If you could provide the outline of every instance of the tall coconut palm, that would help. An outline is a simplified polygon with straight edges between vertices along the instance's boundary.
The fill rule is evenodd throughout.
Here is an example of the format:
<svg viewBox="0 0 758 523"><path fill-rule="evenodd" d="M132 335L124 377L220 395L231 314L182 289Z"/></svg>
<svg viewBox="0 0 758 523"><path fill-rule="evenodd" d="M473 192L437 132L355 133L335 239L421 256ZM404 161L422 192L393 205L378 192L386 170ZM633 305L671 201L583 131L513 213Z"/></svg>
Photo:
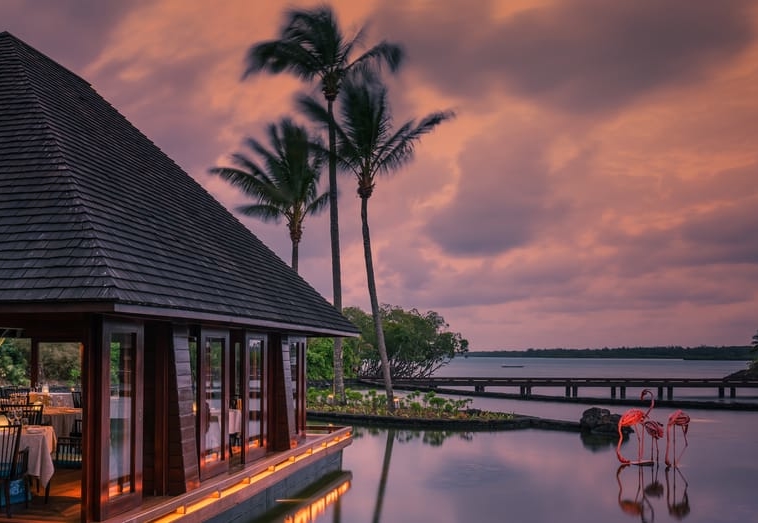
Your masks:
<svg viewBox="0 0 758 523"><path fill-rule="evenodd" d="M306 81L319 79L330 117L327 121L330 153L329 162L330 229L333 289L333 305L338 311L342 311L342 299L335 149L335 133L333 123L333 104L340 90L343 79L352 70L361 68L376 69L386 63L392 71L396 71L402 62L403 52L400 46L384 41L352 60L353 51L363 38L364 30L360 29L353 38L345 38L330 7L321 6L311 10L295 9L287 11L279 39L259 43L252 46L247 52L244 78L262 70L273 73L290 72ZM334 393L338 402L345 403L344 379L341 338L335 338L334 343Z"/></svg>
<svg viewBox="0 0 758 523"><path fill-rule="evenodd" d="M337 155L340 166L343 170L354 175L358 184L357 192L361 200L361 221L368 289L371 305L378 351L380 355L388 409L393 410L394 402L388 355L385 342L374 272L368 217L368 201L374 190L377 176L394 172L412 159L415 146L421 136L431 131L438 125L454 116L452 111L431 113L419 121L409 120L393 132L392 118L387 97L387 89L373 74L355 74L345 79L340 96L340 119L335 124L337 139ZM316 121L330 118L328 112L312 98L305 96L299 98L300 109Z"/></svg>
<svg viewBox="0 0 758 523"><path fill-rule="evenodd" d="M263 220L279 222L283 217L286 221L292 245L291 267L298 272L299 245L303 234L303 223L306 216L319 214L328 204L328 192L318 194L318 183L326 156L315 138L310 135L306 128L297 125L288 118L283 118L278 125L271 123L267 129L271 150L253 138L246 139L247 146L262 160L261 165L240 153L233 154L232 159L236 167L213 167L208 172L218 175L254 199L256 203L239 206L237 210L248 216L253 216Z"/></svg>

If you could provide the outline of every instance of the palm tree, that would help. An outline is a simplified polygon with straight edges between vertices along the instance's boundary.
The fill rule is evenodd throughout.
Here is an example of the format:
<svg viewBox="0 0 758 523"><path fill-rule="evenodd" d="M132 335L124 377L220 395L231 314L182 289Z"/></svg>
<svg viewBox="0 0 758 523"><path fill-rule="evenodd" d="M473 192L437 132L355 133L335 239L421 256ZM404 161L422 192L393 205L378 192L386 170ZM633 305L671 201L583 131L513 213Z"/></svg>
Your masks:
<svg viewBox="0 0 758 523"><path fill-rule="evenodd" d="M318 183L326 155L306 129L293 123L290 118L283 118L278 125L270 124L267 129L271 150L252 138L246 140L247 146L263 160L260 165L241 153L232 155L233 162L237 167L213 167L208 172L218 175L254 199L257 203L240 206L236 209L248 216L258 217L264 221L279 222L283 217L286 221L292 245L291 267L297 272L299 246L303 233L303 223L306 216L319 214L328 204L328 193L318 194Z"/></svg>
<svg viewBox="0 0 758 523"><path fill-rule="evenodd" d="M247 65L244 77L263 70L273 73L288 71L308 82L318 77L327 104L329 117L327 121L329 141L329 186L330 228L333 288L333 305L338 311L342 311L342 300L335 148L335 132L333 122L333 104L340 90L343 79L351 70L363 68L379 68L385 62L393 72L398 69L404 54L400 46L382 41L352 61L350 56L363 37L364 30L360 29L353 38L345 38L330 7L321 6L311 10L294 9L288 11L285 18L287 22L281 30L279 39L259 43L252 46L245 57ZM344 378L341 338L334 338L334 393L338 402L345 404Z"/></svg>
<svg viewBox="0 0 758 523"><path fill-rule="evenodd" d="M394 172L412 159L415 145L422 136L444 121L454 117L454 112L433 112L416 123L413 119L407 121L395 131L392 130L392 119L387 98L387 89L373 74L353 74L345 79L340 97L340 121L335 123L337 138L337 150L338 160L342 169L355 175L358 185L357 192L361 200L361 212L362 234L368 287L378 351L380 356L389 411L395 409L389 363L384 336L375 280L368 219L368 201L374 190L377 176ZM304 96L299 99L300 108L313 119L319 121L330 118L329 113L312 98Z"/></svg>

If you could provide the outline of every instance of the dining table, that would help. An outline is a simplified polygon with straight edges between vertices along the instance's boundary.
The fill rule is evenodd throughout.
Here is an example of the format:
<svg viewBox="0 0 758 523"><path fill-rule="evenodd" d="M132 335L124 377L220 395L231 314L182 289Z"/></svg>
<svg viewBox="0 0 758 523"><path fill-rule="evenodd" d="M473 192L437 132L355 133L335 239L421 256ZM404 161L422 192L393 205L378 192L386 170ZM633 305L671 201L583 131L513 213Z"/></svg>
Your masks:
<svg viewBox="0 0 758 523"><path fill-rule="evenodd" d="M29 403L41 403L47 407L74 407L72 392L37 392L33 391L29 393Z"/></svg>
<svg viewBox="0 0 758 523"><path fill-rule="evenodd" d="M38 479L42 485L47 486L55 471L54 467L53 456L57 443L57 436L52 426L27 425L22 428L19 447L20 449L29 448L28 474Z"/></svg>
<svg viewBox="0 0 758 523"><path fill-rule="evenodd" d="M43 424L52 426L57 436L69 436L73 428L76 419L82 419L82 409L70 407L44 407L42 415Z"/></svg>
<svg viewBox="0 0 758 523"><path fill-rule="evenodd" d="M220 445L221 437L221 428L219 422L221 413L220 409L210 409L210 421L209 426L206 432L206 449L212 449L216 448ZM241 429L241 411L238 409L227 409L228 434L234 434L239 433Z"/></svg>

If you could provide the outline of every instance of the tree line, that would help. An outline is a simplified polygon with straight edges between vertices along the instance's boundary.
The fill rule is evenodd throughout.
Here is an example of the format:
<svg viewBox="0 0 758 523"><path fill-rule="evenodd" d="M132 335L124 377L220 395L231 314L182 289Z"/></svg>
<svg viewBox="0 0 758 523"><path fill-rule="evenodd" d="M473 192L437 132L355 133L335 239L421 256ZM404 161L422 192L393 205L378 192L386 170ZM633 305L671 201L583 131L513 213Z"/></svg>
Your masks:
<svg viewBox="0 0 758 523"><path fill-rule="evenodd" d="M535 349L531 348L523 351L513 350L478 351L467 353L472 357L551 357L574 358L641 358L664 359L717 360L750 360L755 349L748 346L705 346L693 347L671 346L654 346L652 347L629 347L590 349L553 348L549 349Z"/></svg>

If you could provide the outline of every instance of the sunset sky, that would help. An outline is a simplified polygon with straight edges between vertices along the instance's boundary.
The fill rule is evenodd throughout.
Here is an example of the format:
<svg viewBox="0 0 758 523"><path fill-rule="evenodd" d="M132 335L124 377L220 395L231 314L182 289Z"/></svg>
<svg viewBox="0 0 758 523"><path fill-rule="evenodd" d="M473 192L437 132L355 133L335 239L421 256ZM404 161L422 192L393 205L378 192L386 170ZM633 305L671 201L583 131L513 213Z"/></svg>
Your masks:
<svg viewBox="0 0 758 523"><path fill-rule="evenodd" d="M331 1L346 34L367 23L366 47L385 39L404 45L407 62L394 78L387 77L396 124L449 108L458 115L421 140L412 163L379 182L368 206L380 303L436 311L470 342L470 350L572 347L748 345L758 326L758 2L722 0L434 0L362 1ZM318 88L290 76L261 74L242 81L245 53L252 44L276 38L288 7L315 7L314 2L150 0L135 1L0 0L0 26L79 75L288 263L291 245L284 224L265 224L233 210L248 200L225 182L208 174L209 167L228 165L247 135L264 141L263 127L287 114L304 121L294 110L293 98L298 91L320 95ZM344 305L369 310L355 180L344 174L339 181ZM300 274L332 301L328 213L308 221L300 251Z"/></svg>

